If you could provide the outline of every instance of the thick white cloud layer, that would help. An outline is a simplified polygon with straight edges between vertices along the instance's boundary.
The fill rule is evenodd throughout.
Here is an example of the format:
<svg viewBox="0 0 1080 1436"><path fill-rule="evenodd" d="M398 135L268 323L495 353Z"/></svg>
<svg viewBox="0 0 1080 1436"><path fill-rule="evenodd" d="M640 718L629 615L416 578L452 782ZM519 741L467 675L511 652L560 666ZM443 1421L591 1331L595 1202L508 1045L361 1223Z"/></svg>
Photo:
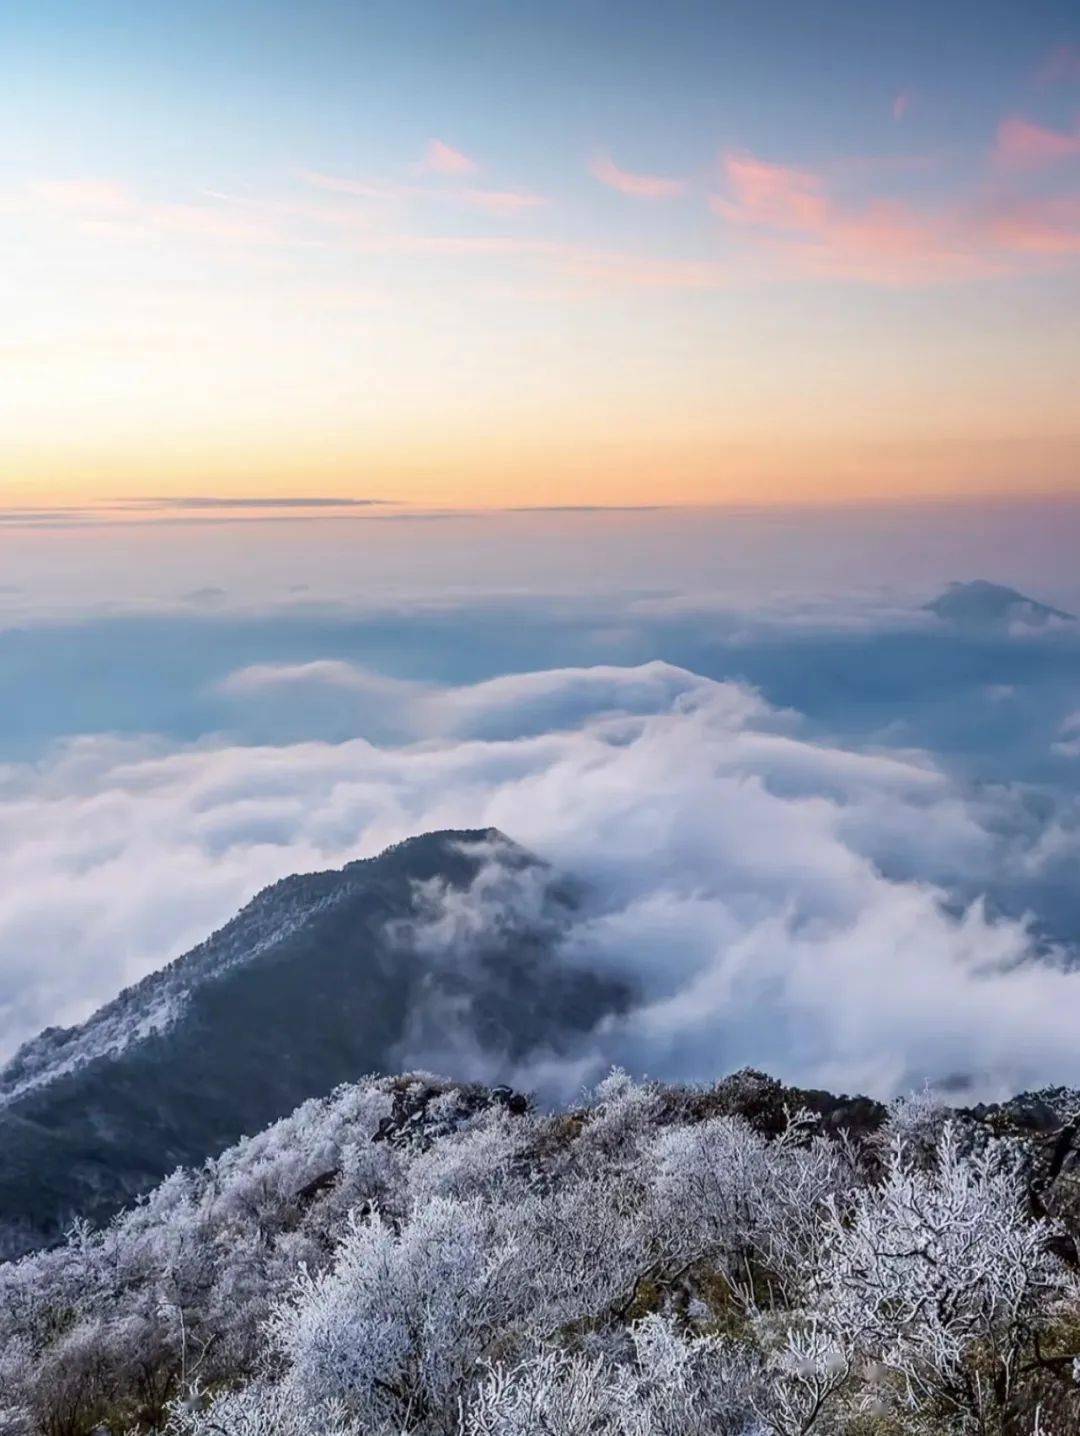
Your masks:
<svg viewBox="0 0 1080 1436"><path fill-rule="evenodd" d="M632 1013L601 1032L560 1080L573 1083L614 1059L655 1075L709 1078L749 1061L801 1082L886 1093L930 1079L969 1076L982 1093L1080 1078L1074 1021L1080 978L1040 959L1025 925L988 916L981 903L958 904L938 882L978 883L1004 861L1000 794L970 798L924 757L840 750L800 738L797 723L739 684L717 683L662 663L510 676L456 690L386 682L340 662L243 671L227 684L236 700L267 703L283 688L298 696L329 687L357 700L355 731L412 733L409 742L381 747L363 738L257 747L206 745L169 751L156 741L78 740L43 764L0 773L0 1044L5 1052L46 1023L76 1021L115 991L200 940L262 886L290 872L336 865L424 829L494 825L588 885L592 896L568 941L573 959L634 978L642 997ZM1039 865L1046 834L1037 829L1009 841L1008 861ZM532 1075L550 1087L559 1081L539 1068Z"/></svg>

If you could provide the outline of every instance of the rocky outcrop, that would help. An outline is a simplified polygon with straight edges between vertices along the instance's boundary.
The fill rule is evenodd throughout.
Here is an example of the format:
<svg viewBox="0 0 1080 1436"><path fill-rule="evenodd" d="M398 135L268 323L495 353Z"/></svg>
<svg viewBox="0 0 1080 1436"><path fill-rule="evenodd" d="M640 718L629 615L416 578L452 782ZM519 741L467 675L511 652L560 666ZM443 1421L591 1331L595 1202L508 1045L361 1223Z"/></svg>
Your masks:
<svg viewBox="0 0 1080 1436"><path fill-rule="evenodd" d="M473 1084L448 1089L442 1084L409 1083L402 1086L394 1095L392 1112L381 1120L372 1140L398 1147L425 1150L440 1138L454 1132L465 1122L488 1107L499 1106L512 1115L524 1115L532 1106L529 1097L505 1085L489 1087Z"/></svg>

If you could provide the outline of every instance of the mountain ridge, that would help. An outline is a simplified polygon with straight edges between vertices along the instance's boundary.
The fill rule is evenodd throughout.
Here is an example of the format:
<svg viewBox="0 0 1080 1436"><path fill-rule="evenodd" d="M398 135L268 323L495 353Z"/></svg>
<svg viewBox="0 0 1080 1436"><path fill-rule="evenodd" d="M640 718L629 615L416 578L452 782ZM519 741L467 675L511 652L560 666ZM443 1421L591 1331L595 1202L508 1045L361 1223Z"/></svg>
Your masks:
<svg viewBox="0 0 1080 1436"><path fill-rule="evenodd" d="M355 875L396 856L416 856L435 838L468 843L499 843L508 852L518 847L496 828L451 830L436 834L421 834L390 845L373 857L353 860L339 868L289 874L260 889L226 923L188 950L126 987L82 1022L68 1027L50 1026L23 1043L0 1069L0 1107L40 1081L50 1079L48 1057L105 1026L106 1041L90 1048L86 1061L114 1050L106 1044L110 1030L130 1014L131 1007L149 995L162 1008L188 974L212 980L231 969L256 959L260 952L287 936L290 928L287 914L279 927L243 945L235 955L213 962L216 947L249 936L250 926L272 899L299 897L312 888L325 889L324 901L339 901L343 895L335 885L347 875ZM308 902L295 913L294 922L314 914L308 891ZM124 1034L123 1046L137 1034Z"/></svg>
<svg viewBox="0 0 1080 1436"><path fill-rule="evenodd" d="M514 1061L536 1048L556 1049L564 1035L587 1028L625 1000L620 985L566 968L558 960L558 938L576 899L543 863L493 828L424 834L337 870L295 875L268 886L210 938L123 993L77 1028L48 1030L21 1049L4 1070L6 1097L0 1109L0 1252L12 1253L56 1239L74 1215L102 1221L177 1166L197 1163L284 1115L299 1103L370 1071L393 1069L435 1033L448 1045ZM467 891L483 876L500 887L490 926L460 945L441 933L435 946L424 937L441 894Z"/></svg>

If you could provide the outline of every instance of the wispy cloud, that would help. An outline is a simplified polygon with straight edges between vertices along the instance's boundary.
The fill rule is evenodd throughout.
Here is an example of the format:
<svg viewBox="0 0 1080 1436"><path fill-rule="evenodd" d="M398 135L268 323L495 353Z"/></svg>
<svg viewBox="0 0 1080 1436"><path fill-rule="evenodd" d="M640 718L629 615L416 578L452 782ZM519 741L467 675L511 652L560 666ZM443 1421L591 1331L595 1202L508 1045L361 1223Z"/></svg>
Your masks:
<svg viewBox="0 0 1080 1436"><path fill-rule="evenodd" d="M731 198L713 197L712 206L715 213L737 224L809 232L823 231L828 225L831 211L822 176L814 172L764 160L744 152L724 155L723 166Z"/></svg>
<svg viewBox="0 0 1080 1436"><path fill-rule="evenodd" d="M537 280L568 298L622 290L711 290L728 287L739 278L812 278L892 285L938 283L1038 271L1080 252L1080 200L1075 187L1063 194L1025 194L1026 176L1080 157L1080 131L1055 131L1018 115L1003 119L981 165L954 193L897 190L906 171L930 168L928 157L903 155L876 159L830 160L817 167L791 165L744 151L727 151L721 158L722 182L706 202L727 228L725 253L669 253L611 242L584 243L563 225L558 236L539 228L510 232L515 218L543 211L550 199L526 187L481 185L465 181L477 162L441 141L432 141L422 172L382 180L305 169L292 177L329 197L319 200L296 193L271 199L203 192L189 200L151 201L115 178L44 179L22 191L22 205L58 222L74 222L87 233L129 240L172 238L179 243L333 249L352 257L383 254L437 260L502 260L534 274L484 272L483 283L501 282L526 297ZM636 199L661 200L687 193L687 180L625 171L606 154L596 154L589 168L598 181ZM488 218L473 234L438 225L438 212L456 208Z"/></svg>
<svg viewBox="0 0 1080 1436"><path fill-rule="evenodd" d="M387 499L328 496L247 496L194 495L177 497L163 496L138 500L124 501L125 506L191 509L336 508L368 507L388 503Z"/></svg>
<svg viewBox="0 0 1080 1436"><path fill-rule="evenodd" d="M601 183L625 195L652 200L675 198L685 193L687 183L680 179L625 170L616 164L609 154L597 151L591 158L588 165L589 173Z"/></svg>
<svg viewBox="0 0 1080 1436"><path fill-rule="evenodd" d="M969 268L970 258L947 242L940 233L900 202L879 200L859 206L842 205L830 193L822 173L766 161L747 153L730 153L723 158L728 193L711 198L712 210L734 228L760 237L768 252L804 273L889 283L944 277Z"/></svg>
<svg viewBox="0 0 1080 1436"><path fill-rule="evenodd" d="M249 245L281 244L295 242L280 228L270 206L238 206L226 197L207 196L211 202L150 202L117 180L74 179L36 181L27 187L31 201L50 210L58 210L73 218L85 232L132 241L159 236L187 237L198 240L229 241Z"/></svg>
<svg viewBox="0 0 1080 1436"><path fill-rule="evenodd" d="M494 188L464 187L417 183L381 182L335 175L320 171L299 171L298 178L307 184L319 189L364 200L383 201L409 200L433 202L441 205L456 204L498 216L511 217L526 211L541 208L549 202L547 197L524 188Z"/></svg>
<svg viewBox="0 0 1080 1436"><path fill-rule="evenodd" d="M920 209L903 200L886 198L846 201L833 194L824 173L767 161L745 153L728 153L723 160L727 192L711 197L711 209L734 230L754 237L761 252L795 276L807 274L889 284L923 283L970 279L1018 272L1038 258L1069 255L1080 249L1080 201L1071 197L1028 199L1010 193L960 195L932 209Z"/></svg>
<svg viewBox="0 0 1080 1436"><path fill-rule="evenodd" d="M433 138L429 141L419 167L420 171L452 176L463 176L476 173L480 167L477 161L460 150L437 138Z"/></svg>
<svg viewBox="0 0 1080 1436"><path fill-rule="evenodd" d="M85 528L148 525L156 526L291 522L302 520L387 517L393 513L394 499L323 496L164 495L115 499L82 505L60 504L35 507L24 505L0 505L0 528ZM206 601L207 593L201 590L183 595L185 601Z"/></svg>
<svg viewBox="0 0 1080 1436"><path fill-rule="evenodd" d="M1058 198L1040 198L1002 202L988 219L988 227L999 244L1008 249L1037 256L1067 256L1080 254L1080 195Z"/></svg>
<svg viewBox="0 0 1080 1436"><path fill-rule="evenodd" d="M1080 157L1080 125L1072 131L1059 131L1042 126L1021 116L1014 115L1003 120L998 129L993 155L995 165L1008 169L1040 169L1064 161Z"/></svg>
<svg viewBox="0 0 1080 1436"><path fill-rule="evenodd" d="M336 175L314 170L300 170L297 176L301 181L316 188L357 198L382 200L398 198L402 195L424 193L418 186L375 182Z"/></svg>
<svg viewBox="0 0 1080 1436"><path fill-rule="evenodd" d="M542 207L548 203L546 197L530 191L519 190L468 189L460 192L460 198L466 205L494 215L511 217L520 213Z"/></svg>
<svg viewBox="0 0 1080 1436"><path fill-rule="evenodd" d="M619 290L712 290L731 283L730 267L711 258L627 252L617 247L600 247L538 234L486 233L442 233L411 225L402 213L391 226L385 214L372 216L346 202L337 209L291 201L248 200L227 195L208 196L208 204L149 204L120 184L108 182L57 181L34 186L35 201L51 209L62 207L94 232L130 239L165 234L197 240L212 239L254 244L333 245L355 255L389 255L440 260L504 260L530 265L556 282L564 299ZM549 198L527 189L376 181L305 169L294 176L307 186L349 199L400 200L462 207L505 221L545 208ZM187 499L173 507L208 507ZM355 303L355 296L345 295L346 304Z"/></svg>

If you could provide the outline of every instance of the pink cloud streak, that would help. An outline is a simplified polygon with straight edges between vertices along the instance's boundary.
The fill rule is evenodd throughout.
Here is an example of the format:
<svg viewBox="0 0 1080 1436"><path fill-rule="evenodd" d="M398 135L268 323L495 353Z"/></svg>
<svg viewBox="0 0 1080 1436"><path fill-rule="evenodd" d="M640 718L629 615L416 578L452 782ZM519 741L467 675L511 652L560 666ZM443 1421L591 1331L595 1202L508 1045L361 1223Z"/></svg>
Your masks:
<svg viewBox="0 0 1080 1436"><path fill-rule="evenodd" d="M998 243L1011 250L1042 256L1066 256L1080 254L1080 196L1068 196L1062 198L1019 201L1004 205L988 221L990 231Z"/></svg>
<svg viewBox="0 0 1080 1436"><path fill-rule="evenodd" d="M711 205L715 213L737 224L820 233L828 226L830 210L822 177L817 173L759 159L747 153L728 153L722 162L733 199L712 198Z"/></svg>
<svg viewBox="0 0 1080 1436"><path fill-rule="evenodd" d="M437 138L433 138L428 143L420 167L423 171L451 176L462 176L476 173L480 168L478 162L460 150Z"/></svg>
<svg viewBox="0 0 1080 1436"><path fill-rule="evenodd" d="M1020 116L1011 116L1002 121L998 129L993 158L998 167L1008 169L1040 169L1059 162L1080 157L1080 126L1072 132L1052 130Z"/></svg>
<svg viewBox="0 0 1080 1436"><path fill-rule="evenodd" d="M841 202L830 194L825 178L817 172L765 161L748 154L728 153L723 160L728 193L711 197L711 209L732 227L754 237L760 252L784 265L791 275L830 277L897 285L969 279L1013 273L1024 268L1023 259L1063 257L1080 252L1080 198L1025 200L1004 194L991 201L960 200L928 213L899 200L874 199L855 204Z"/></svg>
<svg viewBox="0 0 1080 1436"><path fill-rule="evenodd" d="M685 193L686 186L683 180L655 175L636 173L620 168L608 154L600 152L591 157L588 165L589 173L601 183L625 195L652 200L675 198Z"/></svg>

